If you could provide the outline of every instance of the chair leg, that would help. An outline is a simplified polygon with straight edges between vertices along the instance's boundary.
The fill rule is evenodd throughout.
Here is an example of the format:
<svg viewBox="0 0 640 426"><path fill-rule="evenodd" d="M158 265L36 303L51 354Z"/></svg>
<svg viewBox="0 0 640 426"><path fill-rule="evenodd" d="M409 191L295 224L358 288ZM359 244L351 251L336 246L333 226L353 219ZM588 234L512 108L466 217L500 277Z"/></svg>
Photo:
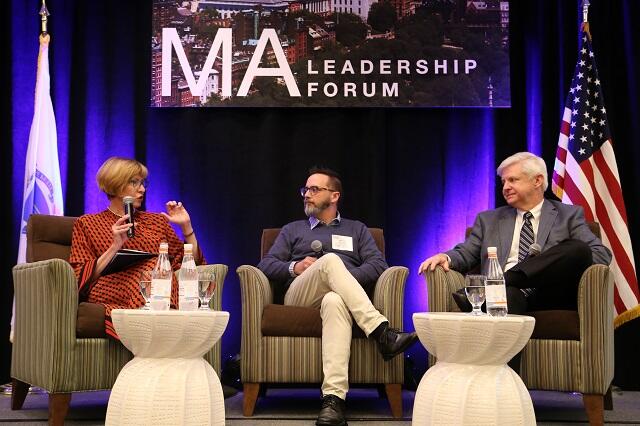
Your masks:
<svg viewBox="0 0 640 426"><path fill-rule="evenodd" d="M22 407L29 390L29 384L14 378L12 378L11 410L20 410Z"/></svg>
<svg viewBox="0 0 640 426"><path fill-rule="evenodd" d="M252 416L255 408L257 398L260 391L260 383L243 383L243 390L244 394L243 399L243 415L247 417Z"/></svg>
<svg viewBox="0 0 640 426"><path fill-rule="evenodd" d="M394 418L402 418L403 413L402 400L402 384L385 384L385 389L386 393L390 406L392 414Z"/></svg>
<svg viewBox="0 0 640 426"><path fill-rule="evenodd" d="M63 426L68 411L71 398L71 393L49 393L49 426Z"/></svg>
<svg viewBox="0 0 640 426"><path fill-rule="evenodd" d="M593 394L583 394L583 400L586 412L591 426L602 426L604 423L604 399L603 395Z"/></svg>
<svg viewBox="0 0 640 426"><path fill-rule="evenodd" d="M604 409L607 410L613 410L612 390L612 387L610 386L607 391L607 392L604 396Z"/></svg>

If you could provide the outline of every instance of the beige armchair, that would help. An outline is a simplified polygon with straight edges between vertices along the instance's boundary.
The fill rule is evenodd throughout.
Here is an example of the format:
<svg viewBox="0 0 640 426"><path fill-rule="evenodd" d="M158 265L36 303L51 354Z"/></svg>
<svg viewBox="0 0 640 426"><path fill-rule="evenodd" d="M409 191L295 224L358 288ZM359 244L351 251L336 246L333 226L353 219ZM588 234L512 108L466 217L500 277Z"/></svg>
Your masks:
<svg viewBox="0 0 640 426"><path fill-rule="evenodd" d="M119 342L103 336L90 336L91 332L79 324L94 321L89 317L100 310L101 306L83 303L79 310L77 281L68 260L70 251L72 229L76 218L40 215L31 215L27 229L27 263L13 267L13 275L15 294L15 323L11 370L13 386L12 409L21 409L30 385L40 387L49 393L49 424L63 424L69 405L72 392L111 389L121 368L132 358L131 353ZM216 295L221 295L227 271L227 265L208 265L198 267L214 271L219 277ZM204 357L220 373L220 342ZM214 297L211 302L213 309L221 310L221 297Z"/></svg>
<svg viewBox="0 0 640 426"><path fill-rule="evenodd" d="M278 289L260 270L253 266L242 265L237 270L240 279L242 303L241 377L244 388L243 415L252 416L258 395L265 392L265 385L272 383L299 383L320 384L323 378L321 354L321 321L318 309L274 304L274 293ZM394 417L402 417L401 386L403 382L404 359L401 355L386 363L376 349L375 342L368 340L356 325L352 342L349 369L349 384L383 384ZM408 272L407 268L396 266L388 269L378 279L373 297L373 303L380 312L388 318L391 326L403 329L403 304L405 283ZM281 229L265 229L262 236L261 257L267 253ZM370 229L379 248L384 254L384 237L381 229Z"/></svg>
<svg viewBox="0 0 640 426"><path fill-rule="evenodd" d="M613 279L608 266L592 265L582 274L578 291L578 311L540 311L527 313L537 319L532 337L522 352L520 375L528 389L581 392L590 424L602 425L604 421L604 409L612 409L611 392L610 388L614 373L613 310ZM433 271L424 272L427 285L429 312L446 312L459 310L450 294L464 286L464 275L452 270L446 273L440 266ZM595 234L599 235L598 224L589 224ZM430 355L430 366L436 360Z"/></svg>

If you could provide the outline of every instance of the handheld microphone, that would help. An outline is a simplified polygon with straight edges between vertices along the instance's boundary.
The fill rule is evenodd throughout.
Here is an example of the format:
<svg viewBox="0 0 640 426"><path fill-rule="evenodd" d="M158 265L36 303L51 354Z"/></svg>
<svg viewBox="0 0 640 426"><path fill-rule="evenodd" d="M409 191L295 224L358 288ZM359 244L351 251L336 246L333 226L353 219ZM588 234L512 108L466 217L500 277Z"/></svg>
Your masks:
<svg viewBox="0 0 640 426"><path fill-rule="evenodd" d="M127 231L128 238L133 238L135 235L133 216L135 211L133 204L135 199L131 196L123 196L124 210L125 214L130 216L125 223L131 223L132 225Z"/></svg>
<svg viewBox="0 0 640 426"><path fill-rule="evenodd" d="M534 243L532 244L531 244L529 249L529 253L527 257L534 257L540 254L541 252L541 247L539 244L535 243Z"/></svg>
<svg viewBox="0 0 640 426"><path fill-rule="evenodd" d="M320 258L324 254L323 250L323 246L321 242L319 240L315 240L313 241L312 241L310 246L314 253L316 258Z"/></svg>

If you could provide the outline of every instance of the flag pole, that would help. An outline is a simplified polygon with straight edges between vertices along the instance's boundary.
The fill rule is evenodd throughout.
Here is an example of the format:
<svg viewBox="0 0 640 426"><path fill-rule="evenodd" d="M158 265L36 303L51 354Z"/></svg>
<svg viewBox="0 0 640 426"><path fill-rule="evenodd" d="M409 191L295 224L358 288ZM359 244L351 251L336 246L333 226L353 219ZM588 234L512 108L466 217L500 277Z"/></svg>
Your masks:
<svg viewBox="0 0 640 426"><path fill-rule="evenodd" d="M42 0L42 4L39 12L41 24L39 39L40 44L48 45L50 40L50 36L48 32L48 18L50 14L46 6L45 0ZM14 332L15 308L15 297L12 306L12 315L10 325L10 330L9 341L13 344ZM12 383L7 383L9 384L0 385L0 394L5 395L12 395L13 390ZM30 387L28 393L43 393L44 391ZM38 68L40 64L40 53L38 56Z"/></svg>

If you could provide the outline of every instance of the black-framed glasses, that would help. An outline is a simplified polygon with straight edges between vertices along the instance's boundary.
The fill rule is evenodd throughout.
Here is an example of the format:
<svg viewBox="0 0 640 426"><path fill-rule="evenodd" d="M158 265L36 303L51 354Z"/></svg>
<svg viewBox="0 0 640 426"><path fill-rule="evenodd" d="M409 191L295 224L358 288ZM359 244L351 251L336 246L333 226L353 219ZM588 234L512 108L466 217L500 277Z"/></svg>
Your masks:
<svg viewBox="0 0 640 426"><path fill-rule="evenodd" d="M323 191L338 192L334 190L329 188L324 187L312 186L308 187L304 186L306 187L301 187L299 191L301 196L304 197L307 192L308 192L312 195L316 195L318 192Z"/></svg>
<svg viewBox="0 0 640 426"><path fill-rule="evenodd" d="M142 184L146 189L149 185L149 181L146 179L131 179L129 182L129 183L134 189L138 189Z"/></svg>

